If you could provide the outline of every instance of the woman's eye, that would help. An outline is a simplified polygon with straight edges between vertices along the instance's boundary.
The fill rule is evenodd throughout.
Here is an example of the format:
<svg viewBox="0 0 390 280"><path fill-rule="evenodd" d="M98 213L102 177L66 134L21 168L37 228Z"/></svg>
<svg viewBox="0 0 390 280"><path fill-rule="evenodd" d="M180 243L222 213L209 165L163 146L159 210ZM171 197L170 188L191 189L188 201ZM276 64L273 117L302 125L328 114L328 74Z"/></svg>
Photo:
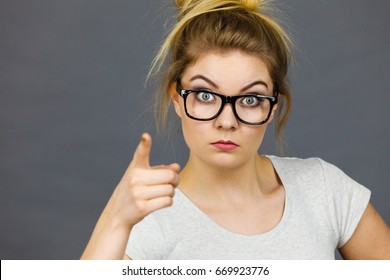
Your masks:
<svg viewBox="0 0 390 280"><path fill-rule="evenodd" d="M245 97L242 102L243 102L244 105L249 106L254 106L258 104L260 102L259 99L253 96L248 96L250 97Z"/></svg>
<svg viewBox="0 0 390 280"><path fill-rule="evenodd" d="M197 94L197 96L199 100L209 102L213 100L214 98L214 97L211 93L205 92L201 92Z"/></svg>

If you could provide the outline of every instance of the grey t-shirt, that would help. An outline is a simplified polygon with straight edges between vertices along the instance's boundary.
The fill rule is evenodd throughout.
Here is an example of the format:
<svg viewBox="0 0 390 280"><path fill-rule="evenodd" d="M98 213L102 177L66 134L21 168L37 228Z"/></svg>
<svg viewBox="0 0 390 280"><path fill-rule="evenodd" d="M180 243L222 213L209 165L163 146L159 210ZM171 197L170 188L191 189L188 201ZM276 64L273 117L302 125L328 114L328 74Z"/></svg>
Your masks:
<svg viewBox="0 0 390 280"><path fill-rule="evenodd" d="M268 232L257 235L245 235L234 233L223 228L217 224L198 208L178 188L174 197L174 202L172 206L157 211L147 216L132 229L125 253L133 259L307 259L335 259L335 249L343 246L352 235L369 201L370 191L350 178L335 166L317 158L303 159L269 156L285 188L285 207L283 215L278 225Z"/></svg>

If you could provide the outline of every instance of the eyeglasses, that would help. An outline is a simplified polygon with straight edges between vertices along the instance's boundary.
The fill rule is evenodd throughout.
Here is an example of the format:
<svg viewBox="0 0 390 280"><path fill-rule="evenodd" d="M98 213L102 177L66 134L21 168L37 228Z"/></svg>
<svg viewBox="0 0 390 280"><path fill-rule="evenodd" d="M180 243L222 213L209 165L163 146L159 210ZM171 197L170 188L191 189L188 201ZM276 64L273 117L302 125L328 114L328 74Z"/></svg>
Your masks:
<svg viewBox="0 0 390 280"><path fill-rule="evenodd" d="M255 94L250 94L235 96L227 96L207 90L183 90L178 82L176 89L178 93L184 100L184 105L186 114L189 118L200 121L208 121L217 118L222 111L226 103L232 104L232 109L235 116L242 123L250 125L260 125L265 123L268 121L273 107L278 101L276 89L274 92L275 96L267 96Z"/></svg>

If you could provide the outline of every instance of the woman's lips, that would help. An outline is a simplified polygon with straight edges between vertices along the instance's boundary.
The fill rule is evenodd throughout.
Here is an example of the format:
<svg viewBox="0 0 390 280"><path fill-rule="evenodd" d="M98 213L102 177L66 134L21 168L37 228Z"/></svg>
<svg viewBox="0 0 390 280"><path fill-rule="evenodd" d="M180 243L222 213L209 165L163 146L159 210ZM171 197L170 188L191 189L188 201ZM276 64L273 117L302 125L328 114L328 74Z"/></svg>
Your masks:
<svg viewBox="0 0 390 280"><path fill-rule="evenodd" d="M237 148L238 146L237 144L231 141L228 141L220 140L218 141L210 144L217 148L221 150L225 150L225 151L229 150L233 150Z"/></svg>

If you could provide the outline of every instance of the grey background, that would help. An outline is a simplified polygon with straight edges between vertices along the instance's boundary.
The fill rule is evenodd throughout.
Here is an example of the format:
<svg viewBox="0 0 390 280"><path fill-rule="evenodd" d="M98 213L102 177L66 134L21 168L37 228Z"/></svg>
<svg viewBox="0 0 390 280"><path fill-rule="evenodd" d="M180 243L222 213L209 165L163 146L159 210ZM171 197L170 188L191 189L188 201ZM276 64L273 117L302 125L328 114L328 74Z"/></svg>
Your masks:
<svg viewBox="0 0 390 280"><path fill-rule="evenodd" d="M171 1L39 0L0 0L0 9L0 259L77 259L81 255L100 213L131 159L142 131L149 131L154 137L152 164L176 162L184 164L188 152L183 142L177 122L173 122L173 136L169 139L156 137L149 100L152 95L152 88L143 86L148 66L163 36L164 23L172 14ZM383 0L328 0L295 0L281 2L281 8L288 19L297 43L297 63L291 70L294 105L293 112L285 133L287 145L285 156L307 157L318 156L337 165L349 175L372 190L372 202L387 222L390 223L389 188L389 110L390 100L388 86L390 67L389 1ZM262 147L262 153L275 154L274 140L271 129Z"/></svg>

